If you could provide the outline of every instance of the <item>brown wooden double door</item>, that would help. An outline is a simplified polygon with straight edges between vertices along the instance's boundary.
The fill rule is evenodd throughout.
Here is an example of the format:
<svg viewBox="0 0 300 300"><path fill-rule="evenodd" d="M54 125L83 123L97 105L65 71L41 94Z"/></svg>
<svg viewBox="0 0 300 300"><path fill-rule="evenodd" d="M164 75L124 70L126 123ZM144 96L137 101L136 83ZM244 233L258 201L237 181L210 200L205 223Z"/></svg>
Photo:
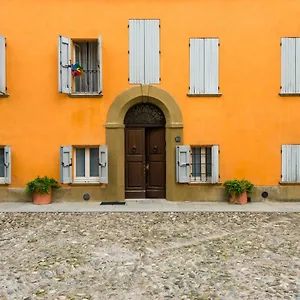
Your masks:
<svg viewBox="0 0 300 300"><path fill-rule="evenodd" d="M130 199L153 198L165 198L166 167L165 156L165 128L146 127L142 128L136 128L125 128L125 198Z"/></svg>

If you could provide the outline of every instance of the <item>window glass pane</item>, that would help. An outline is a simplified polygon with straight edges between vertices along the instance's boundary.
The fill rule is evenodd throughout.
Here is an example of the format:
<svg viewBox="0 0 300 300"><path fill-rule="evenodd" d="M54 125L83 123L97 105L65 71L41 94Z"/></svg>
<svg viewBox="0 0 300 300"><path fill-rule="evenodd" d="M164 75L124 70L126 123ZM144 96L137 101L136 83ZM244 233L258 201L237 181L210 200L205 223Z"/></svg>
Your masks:
<svg viewBox="0 0 300 300"><path fill-rule="evenodd" d="M85 148L79 148L77 149L76 150L76 177L85 177Z"/></svg>
<svg viewBox="0 0 300 300"><path fill-rule="evenodd" d="M4 148L0 148L0 177L4 177Z"/></svg>
<svg viewBox="0 0 300 300"><path fill-rule="evenodd" d="M212 148L210 147L206 147L206 176L211 177L212 175Z"/></svg>
<svg viewBox="0 0 300 300"><path fill-rule="evenodd" d="M192 150L192 176L195 177L200 177L201 171L201 148L199 147L193 147Z"/></svg>
<svg viewBox="0 0 300 300"><path fill-rule="evenodd" d="M90 148L90 176L93 177L99 177L99 165L98 161L99 155L99 148Z"/></svg>

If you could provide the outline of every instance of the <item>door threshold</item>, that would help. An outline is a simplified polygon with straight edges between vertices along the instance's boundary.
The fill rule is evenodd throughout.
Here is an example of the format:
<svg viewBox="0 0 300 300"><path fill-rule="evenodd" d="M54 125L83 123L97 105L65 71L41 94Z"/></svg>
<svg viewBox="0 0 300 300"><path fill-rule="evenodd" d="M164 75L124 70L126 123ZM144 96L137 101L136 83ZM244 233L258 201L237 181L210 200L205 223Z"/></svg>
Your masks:
<svg viewBox="0 0 300 300"><path fill-rule="evenodd" d="M125 199L126 202L131 202L129 201L136 202L134 201L139 202L152 202L163 201L167 201L166 198L139 198L133 199L129 198L131 199Z"/></svg>

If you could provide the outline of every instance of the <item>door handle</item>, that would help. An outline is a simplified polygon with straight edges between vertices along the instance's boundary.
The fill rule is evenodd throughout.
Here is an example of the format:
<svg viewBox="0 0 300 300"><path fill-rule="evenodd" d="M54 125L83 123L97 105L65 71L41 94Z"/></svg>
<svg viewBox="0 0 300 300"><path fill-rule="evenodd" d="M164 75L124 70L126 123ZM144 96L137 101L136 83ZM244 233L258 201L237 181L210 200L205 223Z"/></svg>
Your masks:
<svg viewBox="0 0 300 300"><path fill-rule="evenodd" d="M145 166L145 170L148 171L149 171L149 164L146 164Z"/></svg>

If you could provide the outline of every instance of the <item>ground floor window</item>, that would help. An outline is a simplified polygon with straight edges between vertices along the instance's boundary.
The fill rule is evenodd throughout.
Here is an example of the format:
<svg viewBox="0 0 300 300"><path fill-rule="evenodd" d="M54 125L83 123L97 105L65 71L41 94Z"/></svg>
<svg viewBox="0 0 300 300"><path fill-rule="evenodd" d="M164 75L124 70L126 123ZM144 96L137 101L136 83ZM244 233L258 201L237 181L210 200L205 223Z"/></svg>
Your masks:
<svg viewBox="0 0 300 300"><path fill-rule="evenodd" d="M191 182L206 182L210 183L212 179L212 147L210 146L192 146L191 149Z"/></svg>
<svg viewBox="0 0 300 300"><path fill-rule="evenodd" d="M91 183L98 183L99 181L99 147L82 147L78 148L75 148L74 175L74 182Z"/></svg>

